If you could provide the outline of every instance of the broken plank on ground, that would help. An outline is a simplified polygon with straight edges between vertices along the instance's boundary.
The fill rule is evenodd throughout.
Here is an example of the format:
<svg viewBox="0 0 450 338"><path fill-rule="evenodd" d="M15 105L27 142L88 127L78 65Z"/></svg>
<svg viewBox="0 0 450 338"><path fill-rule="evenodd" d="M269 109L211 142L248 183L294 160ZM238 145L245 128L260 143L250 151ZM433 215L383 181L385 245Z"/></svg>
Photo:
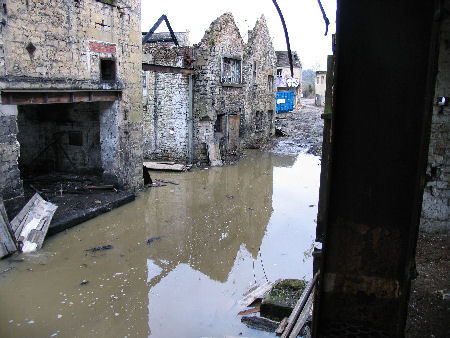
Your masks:
<svg viewBox="0 0 450 338"><path fill-rule="evenodd" d="M150 162L144 162L143 164L147 169L152 170L157 170L178 171L185 171L190 169L190 166L187 166L183 164L179 164L162 162L152 162L148 161Z"/></svg>
<svg viewBox="0 0 450 338"><path fill-rule="evenodd" d="M251 328L265 331L270 332L275 332L275 331L278 327L280 323L266 318L265 317L253 316L244 316L241 318L241 322L245 324L247 326Z"/></svg>
<svg viewBox="0 0 450 338"><path fill-rule="evenodd" d="M260 307L255 307L253 308L241 311L237 314L238 316L251 314L254 313L260 312Z"/></svg>
<svg viewBox="0 0 450 338"><path fill-rule="evenodd" d="M16 244L11 233L9 220L7 216L2 197L0 195L0 258L1 258L14 252L17 251Z"/></svg>
<svg viewBox="0 0 450 338"><path fill-rule="evenodd" d="M43 242L47 233L51 220L58 206L44 200L40 195L36 193L19 213L11 222L11 229L15 237L16 241L22 243L21 252L31 252L41 248Z"/></svg>
<svg viewBox="0 0 450 338"><path fill-rule="evenodd" d="M263 298L266 293L271 290L271 289L278 281L278 280L275 282L267 282L249 293L242 299L239 301L239 305L244 306L250 306L255 300L259 298Z"/></svg>

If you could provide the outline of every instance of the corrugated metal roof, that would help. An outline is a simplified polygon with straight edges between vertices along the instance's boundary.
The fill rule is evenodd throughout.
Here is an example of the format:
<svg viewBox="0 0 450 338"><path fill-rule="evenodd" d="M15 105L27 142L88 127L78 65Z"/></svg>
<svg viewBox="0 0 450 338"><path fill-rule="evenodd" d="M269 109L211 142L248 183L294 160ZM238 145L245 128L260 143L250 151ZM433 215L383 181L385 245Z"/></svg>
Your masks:
<svg viewBox="0 0 450 338"><path fill-rule="evenodd" d="M286 51L276 51L277 61L277 67L290 67L289 63L288 52ZM300 68L302 67L301 63L297 54L298 53L294 51L292 54L293 60L293 64L294 68Z"/></svg>

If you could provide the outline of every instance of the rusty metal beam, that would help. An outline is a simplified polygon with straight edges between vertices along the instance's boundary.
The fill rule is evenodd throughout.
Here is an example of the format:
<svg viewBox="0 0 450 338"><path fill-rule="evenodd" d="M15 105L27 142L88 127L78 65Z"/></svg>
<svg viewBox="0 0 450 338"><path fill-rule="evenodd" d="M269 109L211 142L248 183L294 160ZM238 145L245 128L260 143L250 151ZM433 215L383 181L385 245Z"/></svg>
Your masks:
<svg viewBox="0 0 450 338"><path fill-rule="evenodd" d="M1 103L5 105L17 105L40 104L68 103L91 102L112 102L120 99L121 94L121 90L60 90L62 91L54 90L2 90L1 97Z"/></svg>
<svg viewBox="0 0 450 338"><path fill-rule="evenodd" d="M141 68L145 71L151 71L159 73L171 73L187 75L193 75L196 71L193 69L177 67L168 66L164 66L151 64L143 63Z"/></svg>

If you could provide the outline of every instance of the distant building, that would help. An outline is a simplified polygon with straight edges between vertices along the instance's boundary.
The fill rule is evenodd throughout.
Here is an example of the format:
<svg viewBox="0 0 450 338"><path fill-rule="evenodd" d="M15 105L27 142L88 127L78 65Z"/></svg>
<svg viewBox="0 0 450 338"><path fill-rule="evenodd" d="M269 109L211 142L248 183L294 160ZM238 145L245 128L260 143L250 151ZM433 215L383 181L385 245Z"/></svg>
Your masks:
<svg viewBox="0 0 450 338"><path fill-rule="evenodd" d="M302 65L299 59L297 52L292 52L293 66L293 77L291 76L289 59L287 51L276 51L277 63L277 92L286 91L294 91L294 108L299 108L301 105L302 81Z"/></svg>
<svg viewBox="0 0 450 338"><path fill-rule="evenodd" d="M326 81L326 76L327 72L325 71L316 71L315 86L315 104L318 106L324 106L325 102Z"/></svg>

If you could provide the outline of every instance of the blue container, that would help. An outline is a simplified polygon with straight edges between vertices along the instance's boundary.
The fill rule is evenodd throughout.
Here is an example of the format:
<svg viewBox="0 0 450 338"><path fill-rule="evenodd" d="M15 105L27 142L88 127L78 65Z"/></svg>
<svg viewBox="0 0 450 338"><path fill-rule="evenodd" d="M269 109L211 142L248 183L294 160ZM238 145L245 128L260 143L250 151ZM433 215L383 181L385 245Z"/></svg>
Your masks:
<svg viewBox="0 0 450 338"><path fill-rule="evenodd" d="M295 92L293 91L285 91L281 92L277 92L276 101L276 113L282 113L292 111L294 108L294 100Z"/></svg>

